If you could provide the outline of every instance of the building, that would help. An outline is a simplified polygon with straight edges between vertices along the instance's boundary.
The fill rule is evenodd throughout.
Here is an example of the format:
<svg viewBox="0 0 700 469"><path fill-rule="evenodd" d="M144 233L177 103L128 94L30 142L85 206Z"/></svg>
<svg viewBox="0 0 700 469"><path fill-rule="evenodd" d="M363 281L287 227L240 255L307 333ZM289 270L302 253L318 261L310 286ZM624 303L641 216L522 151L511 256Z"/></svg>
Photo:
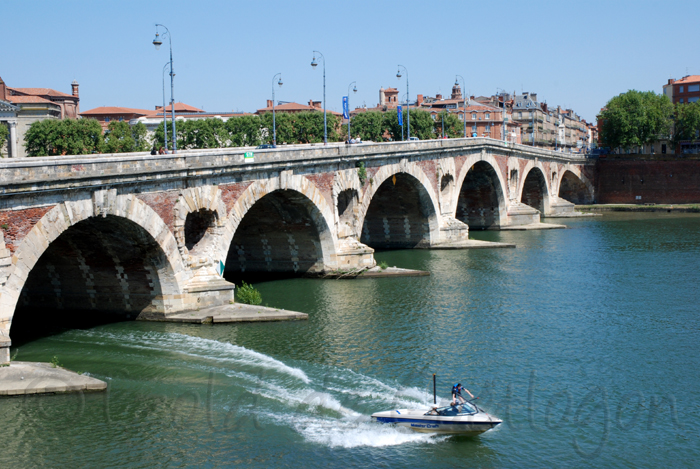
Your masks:
<svg viewBox="0 0 700 469"><path fill-rule="evenodd" d="M32 123L46 119L78 118L79 110L79 84L74 80L71 85L72 94L63 93L49 88L16 88L7 86L0 77L0 100L16 108L15 115L11 120L7 120L11 134L8 144L8 156L13 157L27 157L24 145L24 135ZM4 113L13 112L8 110L7 105L3 105ZM11 136L14 127L14 137Z"/></svg>
<svg viewBox="0 0 700 469"><path fill-rule="evenodd" d="M0 125L4 125L8 128L7 141L2 145L0 145L0 157L10 157L15 158L18 156L17 141L17 118L20 108L7 101L0 99Z"/></svg>
<svg viewBox="0 0 700 469"><path fill-rule="evenodd" d="M663 94L667 96L673 104L680 103L690 103L698 101L700 98L700 75L689 75L677 80L673 79L669 79L666 85L663 86Z"/></svg>
<svg viewBox="0 0 700 469"><path fill-rule="evenodd" d="M81 118L90 118L98 120L104 132L107 129L110 122L117 121L124 121L129 122L134 119L145 116L149 116L158 114L158 111L153 111L112 106L103 106L80 113Z"/></svg>
<svg viewBox="0 0 700 469"><path fill-rule="evenodd" d="M274 108L274 112L292 113L296 113L308 111L323 111L322 101L317 101L309 100L308 105L301 104L293 102L284 102L276 104ZM268 99L265 108L258 109L254 114L260 115L273 111L273 106L272 108L273 101ZM326 113L342 117L342 113L335 112L327 109Z"/></svg>

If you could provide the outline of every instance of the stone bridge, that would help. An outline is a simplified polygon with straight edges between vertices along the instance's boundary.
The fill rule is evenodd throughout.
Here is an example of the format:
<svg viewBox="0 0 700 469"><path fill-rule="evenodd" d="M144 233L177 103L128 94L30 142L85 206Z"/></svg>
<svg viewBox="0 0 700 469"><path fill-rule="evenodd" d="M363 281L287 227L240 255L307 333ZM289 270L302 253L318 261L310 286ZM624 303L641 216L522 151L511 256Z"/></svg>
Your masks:
<svg viewBox="0 0 700 469"><path fill-rule="evenodd" d="M37 311L61 316L62 309L72 314L115 313L130 317L157 317L233 301L233 284L223 279L223 273L282 272L310 275L374 267L374 249L428 248L454 245L467 239L469 229L504 229L540 223L540 218L573 212L573 204L593 201L594 162L581 155L569 155L486 139L453 139L403 143L301 146L272 150L256 150L253 159L244 157L245 149L191 150L172 155L131 154L30 158L0 163L0 363L8 361L12 319L32 321Z"/></svg>

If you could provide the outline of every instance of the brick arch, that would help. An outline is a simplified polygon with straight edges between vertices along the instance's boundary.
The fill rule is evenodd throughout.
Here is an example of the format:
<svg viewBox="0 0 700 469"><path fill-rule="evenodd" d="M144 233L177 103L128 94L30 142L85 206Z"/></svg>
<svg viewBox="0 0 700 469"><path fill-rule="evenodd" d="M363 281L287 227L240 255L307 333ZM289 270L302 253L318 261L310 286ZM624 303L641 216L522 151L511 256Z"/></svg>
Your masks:
<svg viewBox="0 0 700 469"><path fill-rule="evenodd" d="M216 186L208 186L193 187L182 190L178 198L178 202L173 206L174 222L174 234L179 250L184 262L189 266L195 261L190 258L190 252L185 243L186 239L185 227L188 215L204 210L212 212L214 216L214 225L195 248L196 252L200 254L209 252L210 245L218 246L217 242L227 222L227 210L221 196L221 190Z"/></svg>
<svg viewBox="0 0 700 469"><path fill-rule="evenodd" d="M416 183L416 187L420 191L419 195L426 199L426 206L428 217L430 244L436 243L440 239L438 215L439 211L439 207L438 198L433 185L431 181L424 172L422 168L415 164L404 160L399 163L382 166L372 178L365 183L370 185L365 190L362 197L362 202L359 212L359 226L363 226L371 203L383 183L394 176L402 173L411 177Z"/></svg>
<svg viewBox="0 0 700 469"><path fill-rule="evenodd" d="M134 195L116 195L116 191L97 191L92 199L64 202L54 207L41 218L19 244L14 254L7 281L0 290L0 329L4 329L8 334L20 295L32 270L55 241L75 225L88 220L109 217L135 225L135 229L147 233L150 243L157 246L164 262L151 272L153 281L157 280L160 294L158 300L154 300L150 308L151 312L174 312L183 309L181 298L183 282L187 280L182 278L185 267L179 254L176 241L168 227L154 210Z"/></svg>
<svg viewBox="0 0 700 469"><path fill-rule="evenodd" d="M522 175L517 183L519 183L517 200L519 203L522 199L525 185L532 171L539 171L544 181L543 191L542 195L543 201L542 200L543 208L542 215L549 214L551 209L551 198L552 194L551 187L550 174L539 161L529 161L522 170Z"/></svg>
<svg viewBox="0 0 700 469"><path fill-rule="evenodd" d="M589 203L595 199L595 191L592 182L583 173L578 166L568 164L560 167L559 172L558 181L552 181L552 186L556 186L556 195L560 198L561 182L566 174L566 173L570 173L578 179L585 186L589 200Z"/></svg>
<svg viewBox="0 0 700 469"><path fill-rule="evenodd" d="M318 188L308 179L304 176L291 174L291 172L284 171L277 177L255 181L241 194L229 212L223 234L220 238L222 259L227 259L228 252L237 230L244 218L257 202L267 195L277 191L292 191L303 196L309 210L309 214L318 233L324 265L331 269L335 267L337 250L337 239L333 229L334 211Z"/></svg>
<svg viewBox="0 0 700 469"><path fill-rule="evenodd" d="M452 206L453 207L452 216L456 218L459 199L464 182L469 172L476 163L482 162L488 164L496 175L498 182L496 190L498 201L499 220L502 225L507 218L507 186L498 161L490 154L471 154L464 162L461 167L457 177L455 186L458 190L454 191Z"/></svg>

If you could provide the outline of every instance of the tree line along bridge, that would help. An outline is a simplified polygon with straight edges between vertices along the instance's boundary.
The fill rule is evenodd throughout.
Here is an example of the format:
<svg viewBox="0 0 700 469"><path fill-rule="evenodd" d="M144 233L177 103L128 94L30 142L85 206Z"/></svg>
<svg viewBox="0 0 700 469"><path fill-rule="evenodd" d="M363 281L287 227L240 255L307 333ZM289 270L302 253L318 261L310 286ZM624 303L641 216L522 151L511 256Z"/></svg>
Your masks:
<svg viewBox="0 0 700 469"><path fill-rule="evenodd" d="M230 273L281 272L310 275L374 267L374 249L432 248L458 245L468 238L469 229L511 229L539 223L541 217L564 215L573 211L574 204L594 201L594 161L583 155L571 155L479 138L352 145L310 145L255 151L252 161L244 156L246 149L191 150L172 155L128 154L31 158L0 163L0 363L8 361L13 318L31 321L36 311L74 314L115 313L130 317L158 317L233 301L233 285L222 277Z"/></svg>

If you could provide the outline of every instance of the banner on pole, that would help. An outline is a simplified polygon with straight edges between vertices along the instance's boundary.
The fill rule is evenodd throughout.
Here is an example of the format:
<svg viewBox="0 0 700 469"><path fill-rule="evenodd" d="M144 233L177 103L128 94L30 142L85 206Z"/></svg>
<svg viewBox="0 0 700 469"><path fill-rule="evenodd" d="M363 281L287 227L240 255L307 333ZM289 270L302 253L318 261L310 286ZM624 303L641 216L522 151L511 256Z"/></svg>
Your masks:
<svg viewBox="0 0 700 469"><path fill-rule="evenodd" d="M398 121L399 126L403 126L402 110L402 106L400 104L398 107L397 105Z"/></svg>
<svg viewBox="0 0 700 469"><path fill-rule="evenodd" d="M345 119L349 119L349 113L348 98L347 96L343 96L343 118Z"/></svg>

